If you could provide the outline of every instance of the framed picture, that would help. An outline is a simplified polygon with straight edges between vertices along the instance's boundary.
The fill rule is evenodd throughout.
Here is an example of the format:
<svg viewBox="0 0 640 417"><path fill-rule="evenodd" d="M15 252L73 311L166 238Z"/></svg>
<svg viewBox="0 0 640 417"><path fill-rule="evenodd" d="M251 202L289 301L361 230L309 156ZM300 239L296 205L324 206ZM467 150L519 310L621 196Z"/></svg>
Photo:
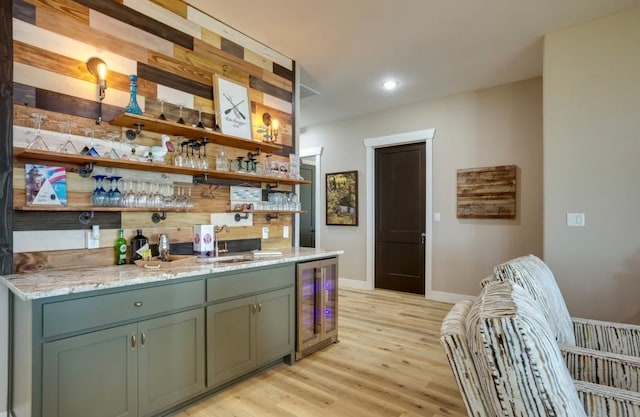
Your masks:
<svg viewBox="0 0 640 417"><path fill-rule="evenodd" d="M222 133L229 135L251 140L253 139L252 132L250 106L247 88L243 85L237 83L216 74L213 79L214 91L214 102L217 121Z"/></svg>
<svg viewBox="0 0 640 417"><path fill-rule="evenodd" d="M332 173L326 174L326 225L332 225L358 226L358 188L357 171L346 171L348 172Z"/></svg>

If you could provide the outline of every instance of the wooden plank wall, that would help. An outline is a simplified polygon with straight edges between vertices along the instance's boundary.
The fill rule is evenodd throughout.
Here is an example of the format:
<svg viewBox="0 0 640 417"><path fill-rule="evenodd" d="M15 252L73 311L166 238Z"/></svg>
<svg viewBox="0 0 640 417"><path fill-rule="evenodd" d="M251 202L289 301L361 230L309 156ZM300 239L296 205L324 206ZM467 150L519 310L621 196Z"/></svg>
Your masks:
<svg viewBox="0 0 640 417"><path fill-rule="evenodd" d="M13 262L11 254L13 250L12 214L12 131L13 117L12 106L13 98L12 75L13 71L12 64L12 2L3 2L0 6L0 274L7 274L13 271Z"/></svg>
<svg viewBox="0 0 640 417"><path fill-rule="evenodd" d="M513 219L516 215L516 177L517 169L514 165L465 169L457 170L457 218L490 219Z"/></svg>
<svg viewBox="0 0 640 417"><path fill-rule="evenodd" d="M179 0L13 0L13 110L2 120L14 120L5 126L32 127L31 114L36 111L48 115L42 128L45 138L60 135L60 122L74 121L73 135L86 136L85 128L96 128L96 81L86 68L86 60L94 55L102 58L108 65L108 86L103 104L103 118L108 121L123 111L129 100L129 74L138 74L138 103L147 116L159 116L162 100L168 120L178 119L181 105L183 118L190 124L197 123L199 110L206 127L213 125L213 75L219 74L247 86L251 103L254 139L260 138L256 131L265 111L278 119L281 127L278 142L284 150L270 157L286 161L295 148L294 136L293 91L295 83L295 62L231 29ZM153 240L161 233L168 233L173 243L191 242L193 224L211 223L211 213L223 213L229 209L229 186L192 186L194 210L188 213L169 213L167 220L157 224L151 222L150 212L111 213L94 217L93 224L102 224L101 250L82 249L84 232L92 226L77 223L78 211L21 213L11 223L18 249L13 257L19 271L67 267L79 262L100 265L112 264L112 245L119 227L124 228L127 239L133 237L136 228L143 228L145 235ZM283 227L293 227L292 215L284 215L268 222L265 215L253 215L253 225L240 227L229 224L232 232L223 235L225 240L261 238L263 225L270 227L270 238L261 242L266 250L291 247L291 238L282 238ZM68 176L69 199L81 204L89 202L93 182L70 172ZM13 165L13 209L24 205L24 161L15 159ZM134 141L140 146L159 145L159 133L143 131L143 135ZM116 132L123 136L125 129L103 122L95 133L97 138ZM206 151L211 165L219 149L215 144L208 144ZM246 151L225 148L228 158L246 155ZM11 25L2 25L1 30L11 32Z"/></svg>

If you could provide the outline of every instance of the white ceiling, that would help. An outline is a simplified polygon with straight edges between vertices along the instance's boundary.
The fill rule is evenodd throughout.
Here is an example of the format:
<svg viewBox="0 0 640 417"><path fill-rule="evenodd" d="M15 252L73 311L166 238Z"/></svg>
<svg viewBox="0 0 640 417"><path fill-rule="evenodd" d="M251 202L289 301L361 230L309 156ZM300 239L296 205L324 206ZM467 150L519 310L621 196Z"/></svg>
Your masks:
<svg viewBox="0 0 640 417"><path fill-rule="evenodd" d="M639 5L640 0L329 0L320 1L299 0L187 0L190 4L232 27L296 61L303 70L301 81L321 94L302 99L298 123L303 127L349 118L359 115L466 91L498 85L542 75L543 35ZM400 81L400 87L392 93L380 89L381 82L389 76Z"/></svg>

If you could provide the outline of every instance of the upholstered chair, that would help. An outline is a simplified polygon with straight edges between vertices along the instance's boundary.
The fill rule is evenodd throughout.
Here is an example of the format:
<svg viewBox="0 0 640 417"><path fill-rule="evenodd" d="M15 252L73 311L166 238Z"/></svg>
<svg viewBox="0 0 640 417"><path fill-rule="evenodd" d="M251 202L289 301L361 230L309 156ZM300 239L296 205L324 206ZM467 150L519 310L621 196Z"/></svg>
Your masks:
<svg viewBox="0 0 640 417"><path fill-rule="evenodd" d="M511 282L491 282L483 290L477 300L457 303L443 321L441 332L441 341L464 400L469 416L480 417L490 416L525 417L640 416L640 393L573 380L555 338L554 333L537 303L526 290Z"/></svg>
<svg viewBox="0 0 640 417"><path fill-rule="evenodd" d="M496 280L512 280L526 289L539 303L553 330L559 344L580 347L631 356L640 357L640 326L622 323L610 322L570 317L569 313L562 295L551 270L542 260L534 255L528 255L508 261L495 267L494 272Z"/></svg>
<svg viewBox="0 0 640 417"><path fill-rule="evenodd" d="M640 326L627 324L575 318L571 317L552 272L542 260L532 254L514 259L494 267L494 276L487 278L480 283L484 286L493 280L504 281L511 281L523 287L537 302L551 328L574 379L602 384L634 391L640 391Z"/></svg>

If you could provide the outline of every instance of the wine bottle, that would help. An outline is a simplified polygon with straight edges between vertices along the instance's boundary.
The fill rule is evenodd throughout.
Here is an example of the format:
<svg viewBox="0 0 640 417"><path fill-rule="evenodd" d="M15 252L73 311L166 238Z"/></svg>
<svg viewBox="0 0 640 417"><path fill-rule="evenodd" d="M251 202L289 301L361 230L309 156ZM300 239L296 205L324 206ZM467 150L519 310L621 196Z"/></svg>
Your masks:
<svg viewBox="0 0 640 417"><path fill-rule="evenodd" d="M149 242L148 238L142 235L142 229L137 229L137 235L131 239L130 252L130 263L134 264L136 260L143 259L144 257L145 251L149 249Z"/></svg>
<svg viewBox="0 0 640 417"><path fill-rule="evenodd" d="M119 235L115 243L114 249L116 265L123 265L127 263L127 242L125 238L124 239L124 234L123 229L119 229Z"/></svg>

